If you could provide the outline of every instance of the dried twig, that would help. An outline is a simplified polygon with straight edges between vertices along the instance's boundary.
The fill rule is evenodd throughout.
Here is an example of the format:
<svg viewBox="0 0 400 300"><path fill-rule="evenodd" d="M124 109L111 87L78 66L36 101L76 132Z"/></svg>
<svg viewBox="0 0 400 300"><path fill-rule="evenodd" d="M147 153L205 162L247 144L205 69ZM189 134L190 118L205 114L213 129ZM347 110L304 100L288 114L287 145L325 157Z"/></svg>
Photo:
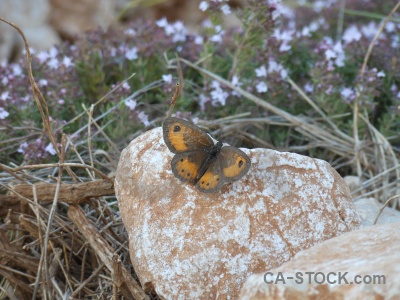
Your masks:
<svg viewBox="0 0 400 300"><path fill-rule="evenodd" d="M180 92L180 84L178 83L176 83L176 87L175 92L172 98L171 102L170 107L167 113L167 118L171 116L173 110L175 105Z"/></svg>
<svg viewBox="0 0 400 300"><path fill-rule="evenodd" d="M400 195L396 195L388 199L382 207L381 207L379 212L373 224L376 225L377 222L384 209L386 206L391 200L400 198Z"/></svg>
<svg viewBox="0 0 400 300"><path fill-rule="evenodd" d="M115 192L113 183L108 180L97 180L91 182L72 184L60 184L58 200L59 203L74 204L80 204L89 200L89 198L113 195ZM57 188L57 184L47 183L38 183L33 185L29 184L22 184L11 187L14 193L7 195L0 195L0 209L9 207L11 205L19 204L22 196L30 199L34 197L34 192L33 188L35 188L38 201L41 205L46 205L52 201Z"/></svg>

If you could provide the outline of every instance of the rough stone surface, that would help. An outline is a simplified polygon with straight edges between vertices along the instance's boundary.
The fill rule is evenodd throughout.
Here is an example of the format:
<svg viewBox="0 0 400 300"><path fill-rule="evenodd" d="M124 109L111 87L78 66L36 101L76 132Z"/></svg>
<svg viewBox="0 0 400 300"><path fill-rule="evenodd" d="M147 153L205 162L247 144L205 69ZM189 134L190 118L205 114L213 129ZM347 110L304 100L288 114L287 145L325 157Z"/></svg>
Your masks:
<svg viewBox="0 0 400 300"><path fill-rule="evenodd" d="M290 153L285 153L264 149L243 150L249 155L252 165L248 174L238 181L226 185L218 192L210 194L201 193L194 187L175 178L171 171L170 162L173 156L163 141L161 128L156 128L135 139L122 153L116 175L115 187L122 218L129 235L130 256L137 275L146 289L154 289L163 299L233 299L238 297L242 284L252 274L276 267L291 258L298 252L320 242L359 227L360 221L343 180L329 164L323 161Z"/></svg>
<svg viewBox="0 0 400 300"><path fill-rule="evenodd" d="M285 279L285 284L281 281L277 284L265 284L264 279L265 273L252 275L247 280L242 289L240 299L244 300L287 299L340 299L344 300L363 299L384 299L391 300L400 299L400 257L399 253L400 247L400 222L382 225L371 226L361 230L350 232L324 242L309 249L300 252L290 261L275 269L269 270L275 277L266 276L268 281L273 280L281 273ZM329 275L330 282L337 280L336 284L322 283L322 275L318 275L315 282L313 275L311 284L308 284L308 276L305 272L320 272L326 275L331 272L342 273L349 272L345 277L348 283L353 282L356 275L365 276L355 280L371 280L371 283L351 284L346 284L343 279L339 285L339 276ZM297 282L296 272L303 272L303 283ZM385 275L385 284L382 277L372 277L375 275ZM286 278L294 276L293 281Z"/></svg>
<svg viewBox="0 0 400 300"><path fill-rule="evenodd" d="M357 212L360 217L363 226L370 226L374 224L375 220L378 215L383 204L379 203L376 199L372 198L362 198L355 201L354 202ZM394 209L389 207L385 207L378 220L376 224L383 224L399 222L400 220L400 212Z"/></svg>

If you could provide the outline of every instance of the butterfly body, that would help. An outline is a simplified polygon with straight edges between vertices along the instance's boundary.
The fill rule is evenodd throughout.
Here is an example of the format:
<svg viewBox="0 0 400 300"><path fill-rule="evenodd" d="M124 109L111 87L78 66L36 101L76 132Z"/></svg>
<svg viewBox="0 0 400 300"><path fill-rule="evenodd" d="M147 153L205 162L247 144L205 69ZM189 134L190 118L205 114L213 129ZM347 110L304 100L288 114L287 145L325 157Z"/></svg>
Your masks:
<svg viewBox="0 0 400 300"><path fill-rule="evenodd" d="M228 146L223 146L222 142L217 142L216 145L210 136L192 123L178 118L167 118L163 124L163 134L164 140L169 150L175 154L171 162L171 167L174 174L177 178L184 182L188 182L193 185L202 192L209 193L218 191L223 185L231 181L237 180L246 174L250 168L251 162L248 156L242 151L234 147Z"/></svg>
<svg viewBox="0 0 400 300"><path fill-rule="evenodd" d="M223 143L219 141L214 145L208 148L203 148L203 149L206 154L206 156L200 167L197 175L193 183L195 185L208 169L212 163L214 163L218 156L221 150Z"/></svg>

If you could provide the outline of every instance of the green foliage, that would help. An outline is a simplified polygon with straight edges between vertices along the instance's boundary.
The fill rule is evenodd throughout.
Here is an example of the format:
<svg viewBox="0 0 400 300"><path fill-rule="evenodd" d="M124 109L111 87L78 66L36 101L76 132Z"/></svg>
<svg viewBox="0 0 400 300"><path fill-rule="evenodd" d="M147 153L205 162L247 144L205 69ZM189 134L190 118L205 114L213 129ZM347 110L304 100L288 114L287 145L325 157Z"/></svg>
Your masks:
<svg viewBox="0 0 400 300"><path fill-rule="evenodd" d="M89 105L94 103L107 92L104 85L106 77L102 58L100 54L96 51L88 54L83 61L76 62L76 71L79 79L78 83L85 95L85 99L88 100Z"/></svg>

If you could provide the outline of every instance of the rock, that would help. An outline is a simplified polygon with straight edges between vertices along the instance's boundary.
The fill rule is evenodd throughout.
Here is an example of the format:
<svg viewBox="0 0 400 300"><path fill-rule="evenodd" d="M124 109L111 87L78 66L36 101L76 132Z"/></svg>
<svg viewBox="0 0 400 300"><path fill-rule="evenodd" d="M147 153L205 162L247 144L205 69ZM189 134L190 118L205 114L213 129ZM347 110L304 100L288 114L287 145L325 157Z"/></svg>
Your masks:
<svg viewBox="0 0 400 300"><path fill-rule="evenodd" d="M355 201L354 202L357 212L360 217L363 226L370 226L374 224L375 220L379 213L381 208L383 205L377 201L373 198L362 198ZM387 206L383 211L378 220L376 224L383 224L399 222L400 220L400 212L394 209Z"/></svg>
<svg viewBox="0 0 400 300"><path fill-rule="evenodd" d="M13 22L21 28L26 36L31 48L39 51L49 49L54 45L60 42L60 35L65 38L74 39L76 35L84 33L86 30L93 29L100 27L104 29L108 28L116 19L116 0L72 0L68 1L58 0L0 0L0 10L7 19ZM0 22L0 62L4 59L9 59L15 55L14 51L22 52L23 42L17 31L6 24Z"/></svg>
<svg viewBox="0 0 400 300"><path fill-rule="evenodd" d="M90 29L94 29L98 27L105 29L109 27L111 23L115 20L116 16L115 8L116 4L116 0L71 0L67 1L61 0L50 0L51 8L50 24L59 32L61 36L73 39L77 35L82 33Z"/></svg>
<svg viewBox="0 0 400 300"><path fill-rule="evenodd" d="M29 43L30 47L36 50L44 50L49 48L60 41L60 40L57 34L50 26L47 22L50 12L50 6L47 0L32 0L28 1L22 0L2 0L0 3L0 11L5 18L19 26L24 33ZM22 39L16 30L7 24L0 22L0 61L4 60L8 60L16 54L14 53L21 53L23 46L23 41Z"/></svg>
<svg viewBox="0 0 400 300"><path fill-rule="evenodd" d="M343 178L346 183L348 186L352 194L362 186L362 181L360 177L356 176L346 176ZM357 195L361 195L360 194L360 192L357 192ZM356 196L356 195L353 195L353 197Z"/></svg>
<svg viewBox="0 0 400 300"><path fill-rule="evenodd" d="M281 299L371 299L400 299L400 258L399 254L400 246L400 223L391 223L393 224L378 225L347 233L335 238L326 241L309 249L300 252L290 261L275 269L269 270L274 276L268 274L265 278L269 281L275 279L277 275L286 280L284 284L282 280L276 284L266 284L264 277L265 273L253 275L248 278L242 289L240 299L244 300ZM315 277L304 272L320 273ZM299 280L302 274L303 283L294 281ZM333 283L323 282L323 277ZM362 284L349 284L356 281ZM339 271L343 277L339 279ZM286 279L292 275L294 279ZM336 274L327 275L332 272L338 273ZM309 284L309 276L311 276L311 283ZM348 284L343 279L347 280Z"/></svg>
<svg viewBox="0 0 400 300"><path fill-rule="evenodd" d="M154 291L163 299L225 299L238 297L242 285L247 277L252 274L276 267L290 259L298 252L330 238L358 228L360 223L346 185L341 177L327 162L291 153L283 153L266 149L242 149L250 157L252 164L249 173L239 180L224 186L219 192L208 194L201 193L194 187L175 178L171 170L170 163L173 156L163 141L162 128L156 128L138 137L122 152L116 175L115 188L122 218L129 235L130 257L136 273L145 289Z"/></svg>

